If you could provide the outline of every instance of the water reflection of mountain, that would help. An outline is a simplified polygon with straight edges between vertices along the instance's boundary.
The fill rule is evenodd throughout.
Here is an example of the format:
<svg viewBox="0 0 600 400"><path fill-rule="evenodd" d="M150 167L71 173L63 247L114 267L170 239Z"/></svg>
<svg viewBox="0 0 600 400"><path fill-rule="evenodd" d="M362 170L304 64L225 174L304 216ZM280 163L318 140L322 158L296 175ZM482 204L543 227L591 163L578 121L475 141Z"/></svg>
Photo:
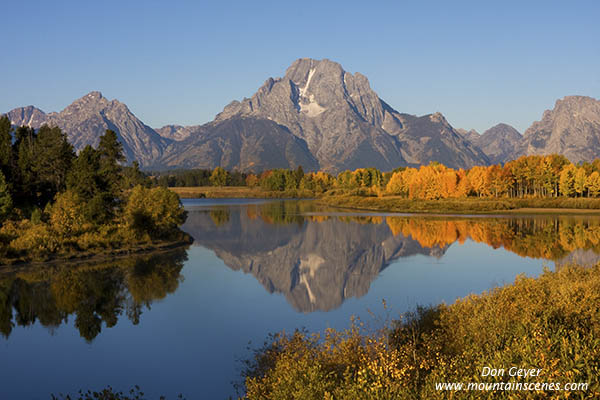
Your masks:
<svg viewBox="0 0 600 400"><path fill-rule="evenodd" d="M520 256L553 260L558 265L575 262L586 265L599 261L598 251L600 246L600 219L585 217L550 217L470 218L462 217L450 218L386 216L303 216L306 209L293 202L277 202L260 205L199 209L190 212L184 228L195 238L196 244L213 250L230 268L252 274L270 292L282 292L293 307L301 312L326 311L339 307L346 298L359 297L367 293L371 283L391 261L417 254L441 257L449 246L456 242L462 243L468 239L496 248L501 247Z"/></svg>
<svg viewBox="0 0 600 400"><path fill-rule="evenodd" d="M144 308L149 308L152 302L165 297L176 290L182 278L180 272L187 257L186 250L181 249L162 254L130 257L102 263L74 265L46 265L18 270L4 270L0 272L0 334L6 337L10 335L15 326L29 326L38 321L44 326L52 329L66 323L69 316L74 315L76 328L84 339L91 341L101 332L103 324L108 328L115 326L123 313L135 324L139 323Z"/></svg>
<svg viewBox="0 0 600 400"><path fill-rule="evenodd" d="M226 209L190 212L184 229L195 238L195 244L211 249L231 268L253 274L268 291L283 293L294 308L301 312L326 311L339 307L346 298L364 296L368 291L371 283L392 260L418 254L440 257L445 252L445 247L424 248L415 240L398 235L394 236L389 228L378 219L354 217L351 221L337 218L303 217L291 212L286 221L280 220L260 206L230 208L228 217L215 217Z"/></svg>
<svg viewBox="0 0 600 400"><path fill-rule="evenodd" d="M578 249L573 251L569 254L555 261L556 266L559 267L566 265L571 265L573 264L585 266L592 266L600 263L600 255L597 251L591 250Z"/></svg>

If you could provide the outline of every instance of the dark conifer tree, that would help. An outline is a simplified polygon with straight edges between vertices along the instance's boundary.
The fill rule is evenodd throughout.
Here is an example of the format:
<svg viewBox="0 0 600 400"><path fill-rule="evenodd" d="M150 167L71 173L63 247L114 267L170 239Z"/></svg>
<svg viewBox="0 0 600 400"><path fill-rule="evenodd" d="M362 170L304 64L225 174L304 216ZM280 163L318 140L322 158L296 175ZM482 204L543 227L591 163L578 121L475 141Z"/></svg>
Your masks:
<svg viewBox="0 0 600 400"><path fill-rule="evenodd" d="M38 195L38 178L36 174L36 167L37 158L35 145L36 133L34 129L26 126L22 126L16 129L15 136L15 141L13 144L13 155L16 159L16 167L12 178L14 186L15 200L18 204L39 206Z"/></svg>
<svg viewBox="0 0 600 400"><path fill-rule="evenodd" d="M125 157L123 153L123 146L118 140L116 133L111 130L106 130L105 135L101 136L97 150L99 155L100 167L100 173L102 177L108 185L108 189L113 197L117 198L120 197L122 177L122 168L120 164L125 161Z"/></svg>
<svg viewBox="0 0 600 400"><path fill-rule="evenodd" d="M36 163L34 166L34 170L39 182L39 190L41 194L42 203L44 204L52 200L57 193L65 189L66 185L66 178L72 164L75 154L72 145L68 142L65 134L57 127L51 128L44 124L38 131L35 148L36 148Z"/></svg>
<svg viewBox="0 0 600 400"><path fill-rule="evenodd" d="M12 127L9 118L4 114L0 119L0 170L9 182L12 180L12 173L14 166L14 160L12 146Z"/></svg>

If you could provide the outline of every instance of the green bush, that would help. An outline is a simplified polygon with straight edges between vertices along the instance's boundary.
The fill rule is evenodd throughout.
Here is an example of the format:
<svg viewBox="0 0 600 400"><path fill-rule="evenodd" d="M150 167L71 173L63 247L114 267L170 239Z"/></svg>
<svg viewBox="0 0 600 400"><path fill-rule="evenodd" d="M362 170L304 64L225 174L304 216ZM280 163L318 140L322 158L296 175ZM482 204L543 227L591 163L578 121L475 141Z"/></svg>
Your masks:
<svg viewBox="0 0 600 400"><path fill-rule="evenodd" d="M131 191L124 210L124 219L128 227L140 235L147 233L154 238L165 238L179 232L177 227L185 221L186 213L178 197L174 192L162 187L157 187L148 189L138 185Z"/></svg>

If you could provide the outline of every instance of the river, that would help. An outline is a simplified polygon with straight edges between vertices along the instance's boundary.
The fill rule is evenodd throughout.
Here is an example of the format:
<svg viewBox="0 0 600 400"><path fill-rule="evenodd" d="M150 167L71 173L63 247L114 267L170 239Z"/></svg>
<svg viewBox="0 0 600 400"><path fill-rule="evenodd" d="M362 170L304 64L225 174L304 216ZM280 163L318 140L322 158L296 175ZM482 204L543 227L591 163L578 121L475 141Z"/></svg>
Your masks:
<svg viewBox="0 0 600 400"><path fill-rule="evenodd" d="M420 305L446 304L471 293L477 294L514 281L517 275L537 276L546 268L554 269L568 263L593 264L600 258L600 218L587 216L415 216L398 214L345 212L317 207L311 201L219 200L184 200L189 217L182 228L195 238L191 247L160 254L138 256L103 262L0 269L0 399L48 399L51 393L75 393L80 389L100 389L108 385L124 391L137 384L152 399L162 394L173 400L181 392L187 399L236 397L233 383L240 383L241 360L251 357L251 349L261 346L270 333L300 329L319 332L329 327L346 329L353 315L365 323L366 329L380 329L391 319Z"/></svg>

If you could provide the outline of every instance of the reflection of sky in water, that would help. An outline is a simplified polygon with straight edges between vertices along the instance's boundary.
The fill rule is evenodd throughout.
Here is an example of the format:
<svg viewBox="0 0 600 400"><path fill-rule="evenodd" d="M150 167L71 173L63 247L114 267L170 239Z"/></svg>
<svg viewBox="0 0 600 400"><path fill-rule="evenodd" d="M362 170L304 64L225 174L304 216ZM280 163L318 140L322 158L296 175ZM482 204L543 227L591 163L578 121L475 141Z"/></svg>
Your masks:
<svg viewBox="0 0 600 400"><path fill-rule="evenodd" d="M512 282L519 273L537 277L545 263L551 267L555 264L538 259L523 258L506 250L467 240L463 245L454 243L438 254L439 258L409 251L406 257L390 257L388 266L377 274L365 276L367 292L360 297L350 296L330 311L299 312L290 303L285 293L269 293L253 274L231 270L217 254L225 254L223 248L213 250L197 245L191 247L182 274L185 278L175 293L151 304L150 310L144 310L137 327L122 315L115 327L107 328L89 345L82 339L73 325L74 316L68 323L53 329L52 334L38 323L31 327L16 327L8 339L0 338L0 357L3 366L0 376L0 398L48 398L51 392L75 392L81 388L98 389L108 384L122 390L138 383L151 398L162 393L173 399L180 391L188 398L224 398L233 393L231 381L237 379L241 365L234 360L250 355L246 349L250 340L255 348L262 344L268 333L299 328L320 331L327 327L346 328L352 315L356 315L369 324L379 326L367 310L373 311L377 316L385 316L381 299L386 300L391 318L418 305L426 305L452 301L473 292L477 293ZM254 240L267 241L266 235L281 234L296 238L291 250L316 249L324 238L317 236L310 248L306 238L295 237L310 226L277 226L274 231L253 231ZM377 228L370 224L351 223L346 230L356 229L372 240L360 254L379 254L375 244L385 239L394 246L413 246L382 234L383 225ZM247 258L253 252L234 246L233 252ZM303 282L299 279L294 284L302 289ZM318 271L308 271L318 280ZM210 200L210 204L221 204L220 200ZM281 264L275 270L289 267ZM236 221L232 211L231 224ZM210 218L205 211L203 218Z"/></svg>

